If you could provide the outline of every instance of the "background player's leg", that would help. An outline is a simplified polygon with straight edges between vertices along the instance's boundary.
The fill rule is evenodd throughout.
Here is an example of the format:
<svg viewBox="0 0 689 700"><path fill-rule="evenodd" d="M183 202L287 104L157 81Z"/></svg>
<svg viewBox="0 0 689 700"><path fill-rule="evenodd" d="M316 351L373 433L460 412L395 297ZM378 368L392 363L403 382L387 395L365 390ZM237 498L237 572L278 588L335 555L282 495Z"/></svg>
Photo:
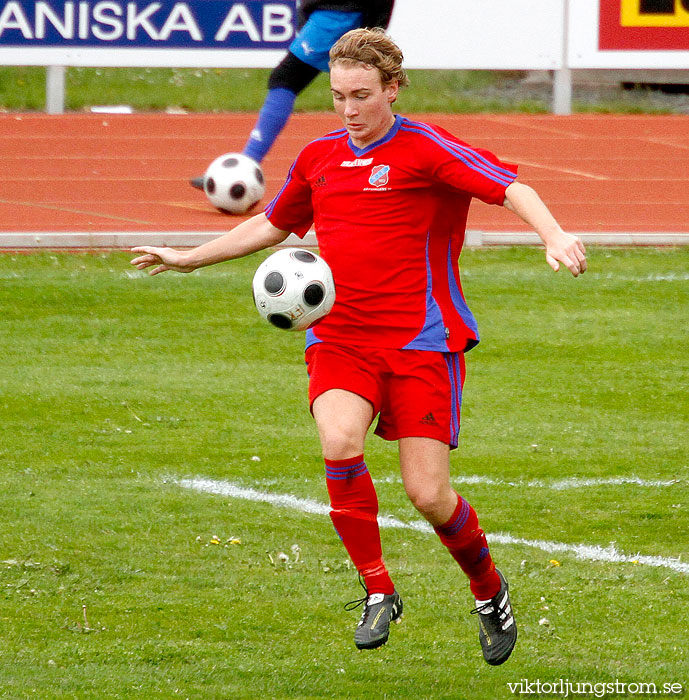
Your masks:
<svg viewBox="0 0 689 700"><path fill-rule="evenodd" d="M401 474L407 494L418 511L434 526L436 533L469 578L472 592L477 599L489 599L499 591L501 583L491 557L484 533L480 527L476 513L470 504L451 487L449 476L449 446L439 441L420 437L407 437L399 440Z"/></svg>
<svg viewBox="0 0 689 700"><path fill-rule="evenodd" d="M377 520L378 502L374 486L363 456L365 436L373 417L373 408L369 402L354 393L334 388L322 394L314 400L312 410L319 431L326 468L326 481L332 509L330 514L333 524L354 564L364 579L369 594L377 593L392 594L394 587L382 560L382 548Z"/></svg>
<svg viewBox="0 0 689 700"><path fill-rule="evenodd" d="M314 79L319 73L328 71L328 53L333 44L347 31L358 26L363 15L358 12L348 12L316 10L312 12L293 40L285 57L271 73L268 82L269 91L256 124L244 149L245 154L260 163L270 149L287 122L292 112L295 99Z"/></svg>
<svg viewBox="0 0 689 700"><path fill-rule="evenodd" d="M285 126L293 110L296 94L286 88L276 88L269 91L261 109L257 120L243 149L243 153L260 164Z"/></svg>
<svg viewBox="0 0 689 700"><path fill-rule="evenodd" d="M310 84L321 71L296 57L292 52L288 51L282 61L271 71L268 81L268 91L256 123L249 136L243 149L243 153L257 162L261 163L286 125L292 113L296 97L306 87ZM198 176L191 179L190 184L199 190L204 190L204 176Z"/></svg>
<svg viewBox="0 0 689 700"><path fill-rule="evenodd" d="M282 61L271 72L268 82L268 92L256 123L242 152L260 164L285 126L292 113L296 96L308 86L319 73L319 69L307 64L295 56L292 52L288 52Z"/></svg>

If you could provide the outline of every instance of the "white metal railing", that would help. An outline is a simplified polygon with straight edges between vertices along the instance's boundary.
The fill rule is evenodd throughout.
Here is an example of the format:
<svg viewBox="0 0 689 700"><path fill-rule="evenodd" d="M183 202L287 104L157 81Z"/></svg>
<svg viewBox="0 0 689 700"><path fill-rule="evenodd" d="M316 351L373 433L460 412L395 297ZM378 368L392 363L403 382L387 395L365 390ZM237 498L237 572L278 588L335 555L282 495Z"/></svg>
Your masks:
<svg viewBox="0 0 689 700"><path fill-rule="evenodd" d="M554 70L552 111L557 114L571 113L573 69L689 69L689 13L680 2L674 14L644 15L640 0L430 0L420 12L418 0L396 0L389 32L402 47L408 68L449 69L527 70ZM39 0L13 0L0 2L0 65L47 65L46 110L54 113L64 111L65 66L232 67L272 67L280 59L293 36L295 0L187 0L178 3L173 0Z"/></svg>

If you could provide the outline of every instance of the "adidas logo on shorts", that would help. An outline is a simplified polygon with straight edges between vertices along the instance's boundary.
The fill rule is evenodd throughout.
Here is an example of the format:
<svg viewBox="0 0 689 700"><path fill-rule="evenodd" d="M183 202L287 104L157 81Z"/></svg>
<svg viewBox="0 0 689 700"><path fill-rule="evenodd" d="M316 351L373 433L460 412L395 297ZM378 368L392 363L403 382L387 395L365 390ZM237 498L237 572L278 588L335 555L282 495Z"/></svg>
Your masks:
<svg viewBox="0 0 689 700"><path fill-rule="evenodd" d="M438 424L432 412L428 412L420 421L421 423L427 425L434 426L438 427Z"/></svg>

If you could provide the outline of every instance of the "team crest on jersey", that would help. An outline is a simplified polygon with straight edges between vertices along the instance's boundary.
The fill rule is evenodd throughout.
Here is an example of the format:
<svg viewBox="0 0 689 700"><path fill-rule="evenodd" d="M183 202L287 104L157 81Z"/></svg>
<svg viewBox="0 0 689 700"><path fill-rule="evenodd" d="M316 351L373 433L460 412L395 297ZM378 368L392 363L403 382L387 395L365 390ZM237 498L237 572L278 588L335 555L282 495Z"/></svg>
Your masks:
<svg viewBox="0 0 689 700"><path fill-rule="evenodd" d="M390 165L374 165L368 181L368 183L376 187L382 187L388 184L389 180Z"/></svg>

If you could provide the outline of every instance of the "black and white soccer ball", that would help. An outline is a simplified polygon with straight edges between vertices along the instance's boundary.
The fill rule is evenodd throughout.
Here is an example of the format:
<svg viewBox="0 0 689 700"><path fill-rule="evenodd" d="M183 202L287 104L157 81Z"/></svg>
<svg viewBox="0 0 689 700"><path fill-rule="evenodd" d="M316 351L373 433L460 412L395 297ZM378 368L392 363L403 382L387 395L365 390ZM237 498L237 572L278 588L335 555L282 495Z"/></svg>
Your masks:
<svg viewBox="0 0 689 700"><path fill-rule="evenodd" d="M329 313L335 301L335 285L330 267L323 259L311 251L297 248L286 248L278 251L267 258L258 268L254 276L252 285L254 301L259 314L277 328L295 331L302 331L314 325Z"/></svg>
<svg viewBox="0 0 689 700"><path fill-rule="evenodd" d="M224 212L234 214L244 214L263 197L265 190L265 182L263 173L259 165L252 158L240 153L228 153L218 157L209 165L204 177L204 190L208 199L215 207Z"/></svg>

